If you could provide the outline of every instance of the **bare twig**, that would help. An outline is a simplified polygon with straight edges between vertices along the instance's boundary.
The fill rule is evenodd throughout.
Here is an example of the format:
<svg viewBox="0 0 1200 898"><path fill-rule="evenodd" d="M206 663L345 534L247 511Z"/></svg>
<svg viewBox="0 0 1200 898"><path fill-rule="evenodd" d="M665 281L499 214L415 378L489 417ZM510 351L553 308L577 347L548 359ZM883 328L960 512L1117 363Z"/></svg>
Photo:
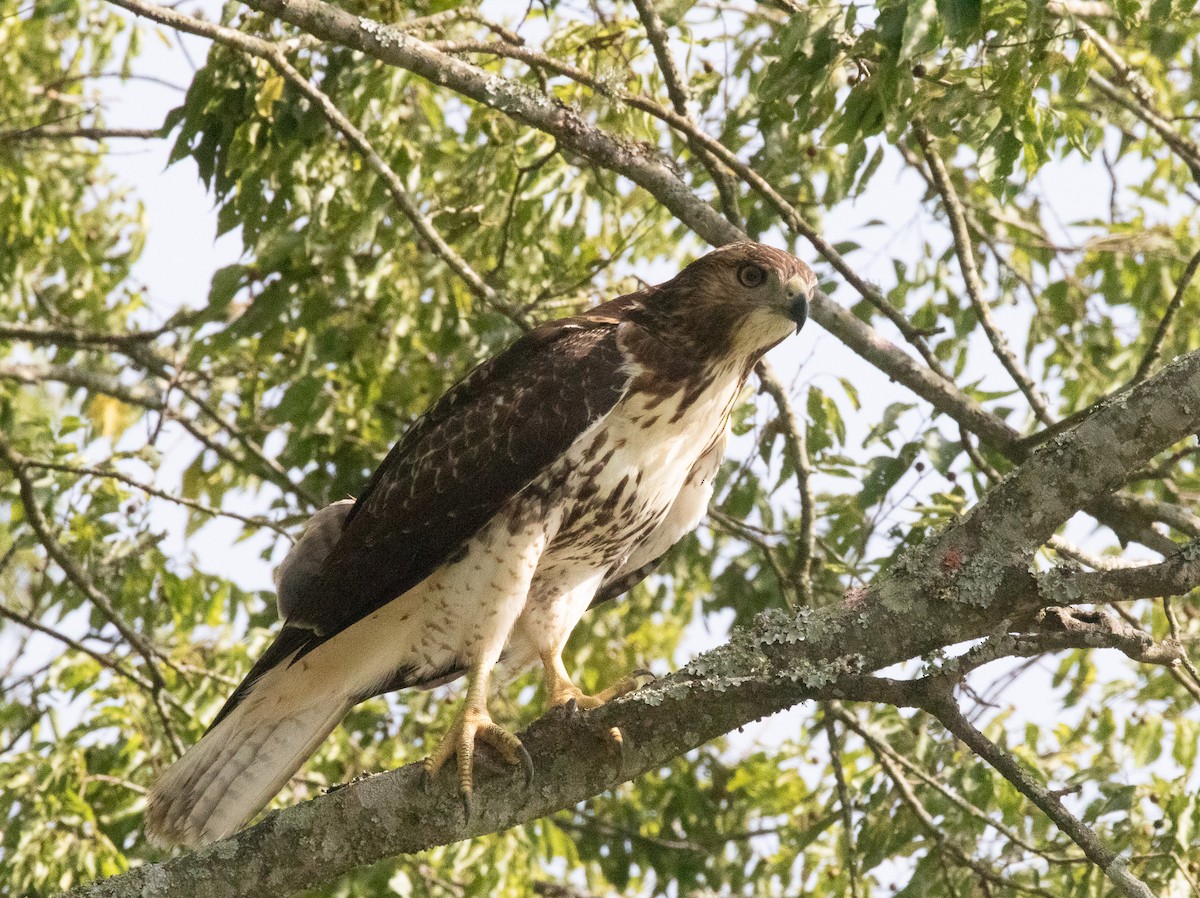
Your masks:
<svg viewBox="0 0 1200 898"><path fill-rule="evenodd" d="M836 702L824 702L823 722L830 752L831 765L834 771L840 811L842 818L845 847L845 865L847 869L851 898L858 898L860 893L859 876L859 866L854 836L853 811L841 756L842 746L835 724Z"/></svg>
<svg viewBox="0 0 1200 898"><path fill-rule="evenodd" d="M1029 402L1037 417L1047 425L1054 423L1054 419L1043 397L1036 388L1031 377L1008 343L993 316L990 306L984 296L985 289L976 265L967 219L948 170L923 123L918 119L913 122L912 129L928 163L933 183L941 198L949 221L955 253L958 259L968 295L995 354Z"/></svg>
<svg viewBox="0 0 1200 898"><path fill-rule="evenodd" d="M163 136L161 129L79 127L54 125L40 125L22 129L0 130L0 142L19 142L41 140L63 140L78 139L101 140L119 138L150 139Z"/></svg>
<svg viewBox="0 0 1200 898"><path fill-rule="evenodd" d="M1128 898L1155 898L1146 884L1128 871L1124 861L1085 824L1068 810L1057 795L1044 787L1008 752L989 740L964 716L950 690L929 690L921 707L935 717L954 735L1001 774L1055 822L1105 874L1117 889Z"/></svg>
<svg viewBox="0 0 1200 898"><path fill-rule="evenodd" d="M755 368L762 390L770 395L777 407L781 426L790 461L795 472L800 501L800 531L795 542L795 557L790 578L797 591L801 607L813 607L812 569L815 552L814 519L814 505L811 486L812 471L806 443L806 427L796 414L786 391L768 362L763 358Z"/></svg>
<svg viewBox="0 0 1200 898"><path fill-rule="evenodd" d="M1166 308L1155 332L1133 378L1134 383L1144 380L1161 355L1164 342L1175 317L1182 305L1184 296L1200 265L1200 249L1188 261L1177 283L1176 290Z"/></svg>

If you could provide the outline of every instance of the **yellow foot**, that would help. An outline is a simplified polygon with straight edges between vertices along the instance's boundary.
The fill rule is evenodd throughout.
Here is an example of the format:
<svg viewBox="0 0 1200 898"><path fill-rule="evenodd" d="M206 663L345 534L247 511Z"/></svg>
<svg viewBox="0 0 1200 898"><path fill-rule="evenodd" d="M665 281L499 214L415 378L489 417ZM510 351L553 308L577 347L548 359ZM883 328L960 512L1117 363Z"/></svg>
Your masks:
<svg viewBox="0 0 1200 898"><path fill-rule="evenodd" d="M608 688L593 696L584 693L568 679L564 677L554 682L550 697L551 707L563 707L568 715L575 715L579 709L590 710L599 707L609 701L635 691L641 687L643 678L648 682L656 679L654 674L644 669L638 669ZM617 753L618 770L624 770L625 750L624 737L619 727L610 727L608 734L609 738Z"/></svg>
<svg viewBox="0 0 1200 898"><path fill-rule="evenodd" d="M643 677L648 683L657 677L646 669L638 669L608 688L595 695L587 695L570 681L565 679L555 683L550 698L550 706L568 705L570 710L578 709L589 710L599 707L607 702L635 691L641 687Z"/></svg>
<svg viewBox="0 0 1200 898"><path fill-rule="evenodd" d="M529 787L533 774L533 766L529 754L518 738L494 723L485 709L466 709L459 714L450 730L438 745L433 754L424 760L424 769L426 789L451 756L456 756L459 790L465 817L468 822L472 815L473 761L476 739L493 747L508 764L524 767L525 788Z"/></svg>

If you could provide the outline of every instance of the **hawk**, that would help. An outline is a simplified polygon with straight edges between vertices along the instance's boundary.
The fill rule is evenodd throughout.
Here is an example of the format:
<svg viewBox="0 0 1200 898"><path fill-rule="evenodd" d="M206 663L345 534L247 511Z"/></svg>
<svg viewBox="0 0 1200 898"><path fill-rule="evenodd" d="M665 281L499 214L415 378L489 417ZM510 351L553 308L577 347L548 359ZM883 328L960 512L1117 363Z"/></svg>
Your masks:
<svg viewBox="0 0 1200 898"><path fill-rule="evenodd" d="M156 843L192 845L223 838L241 827L270 800L356 703L402 687L428 688L467 675L466 699L449 732L425 764L429 777L455 757L459 790L469 815L475 742L489 743L508 763L531 766L519 739L492 721L488 708L489 679L498 662L516 670L540 661L550 704L591 708L638 687L632 675L595 696L587 696L570 680L560 653L588 606L630 588L703 517L724 450L730 415L751 369L766 351L803 326L817 281L809 267L787 253L755 242L724 246L696 260L667 282L608 301L583 314L539 325L464 378L406 430L357 499L319 511L276 575L283 628L217 715L204 737L158 779L146 802L146 831Z"/></svg>

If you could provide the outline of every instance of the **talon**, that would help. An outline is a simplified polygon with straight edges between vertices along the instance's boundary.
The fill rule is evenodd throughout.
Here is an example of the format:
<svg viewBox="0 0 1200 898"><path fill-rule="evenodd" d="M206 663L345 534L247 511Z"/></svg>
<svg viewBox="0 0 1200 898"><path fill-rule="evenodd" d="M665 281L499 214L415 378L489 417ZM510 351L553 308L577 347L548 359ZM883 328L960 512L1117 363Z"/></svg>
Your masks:
<svg viewBox="0 0 1200 898"><path fill-rule="evenodd" d="M453 755L456 759L459 792L462 802L465 818L469 822L472 816L473 768L476 741L488 743L509 765L522 767L527 788L532 781L533 767L529 754L518 738L492 722L485 709L465 708L458 716L450 730L443 738L432 755L425 760L423 769L426 791L431 788L433 778Z"/></svg>
<svg viewBox="0 0 1200 898"><path fill-rule="evenodd" d="M654 681L658 679L657 675L645 668L638 668L632 671L631 676L638 677L645 677L652 681Z"/></svg>
<svg viewBox="0 0 1200 898"><path fill-rule="evenodd" d="M473 808L472 792L468 790L460 792L460 799L464 816L464 825L468 825L471 821Z"/></svg>
<svg viewBox="0 0 1200 898"><path fill-rule="evenodd" d="M530 755L523 744L519 743L520 760L523 766L524 778L523 789L528 791L531 787L534 775L534 766Z"/></svg>
<svg viewBox="0 0 1200 898"><path fill-rule="evenodd" d="M576 697L572 696L562 705L565 715L569 717L574 717L578 716L579 712L578 702Z"/></svg>

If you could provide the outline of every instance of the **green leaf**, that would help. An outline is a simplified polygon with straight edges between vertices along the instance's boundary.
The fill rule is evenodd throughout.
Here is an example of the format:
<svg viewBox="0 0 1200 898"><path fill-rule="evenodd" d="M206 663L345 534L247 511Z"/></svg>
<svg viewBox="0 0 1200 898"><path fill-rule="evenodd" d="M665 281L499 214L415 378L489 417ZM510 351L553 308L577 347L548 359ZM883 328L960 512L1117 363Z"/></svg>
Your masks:
<svg viewBox="0 0 1200 898"><path fill-rule="evenodd" d="M982 5L981 0L937 0L937 7L945 23L946 33L957 43L962 45L975 36L980 26Z"/></svg>

